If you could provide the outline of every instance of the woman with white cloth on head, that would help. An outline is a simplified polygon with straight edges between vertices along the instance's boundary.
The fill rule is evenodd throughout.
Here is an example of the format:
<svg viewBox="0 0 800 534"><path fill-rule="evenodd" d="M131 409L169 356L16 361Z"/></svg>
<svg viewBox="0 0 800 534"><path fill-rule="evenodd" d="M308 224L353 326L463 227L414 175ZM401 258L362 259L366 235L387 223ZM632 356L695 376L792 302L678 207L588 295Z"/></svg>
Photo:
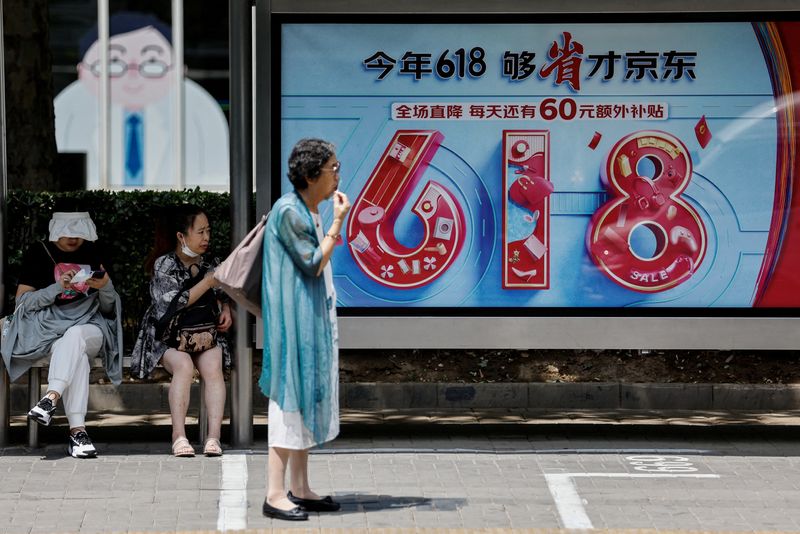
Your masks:
<svg viewBox="0 0 800 534"><path fill-rule="evenodd" d="M96 457L96 451L85 429L85 418L88 406L90 358L103 356L107 375L115 385L121 382L122 342L121 301L111 281L99 249L94 243L97 239L96 228L87 212L54 212L49 225L49 242L40 241L32 244L23 255L13 317L7 319L0 347L11 380L16 380L37 361L49 356L48 389L45 395L28 413L28 418L44 425L49 425L55 412L58 401L62 399L69 426L68 454L77 458Z"/></svg>

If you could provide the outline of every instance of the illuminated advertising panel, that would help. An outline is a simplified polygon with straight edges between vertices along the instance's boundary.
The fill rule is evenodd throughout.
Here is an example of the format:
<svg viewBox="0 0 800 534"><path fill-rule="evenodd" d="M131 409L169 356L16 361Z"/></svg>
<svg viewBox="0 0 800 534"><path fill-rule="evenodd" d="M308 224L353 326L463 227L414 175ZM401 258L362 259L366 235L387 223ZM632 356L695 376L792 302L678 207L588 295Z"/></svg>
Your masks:
<svg viewBox="0 0 800 534"><path fill-rule="evenodd" d="M522 311L540 308L796 308L799 302L800 238L792 189L800 168L797 137L800 75L800 23L788 22L545 23L395 24L297 21L279 25L281 192L290 192L286 163L292 145L303 137L320 137L335 143L342 166L340 186L353 203L332 261L339 307L499 308ZM331 220L331 203L321 204L323 219Z"/></svg>

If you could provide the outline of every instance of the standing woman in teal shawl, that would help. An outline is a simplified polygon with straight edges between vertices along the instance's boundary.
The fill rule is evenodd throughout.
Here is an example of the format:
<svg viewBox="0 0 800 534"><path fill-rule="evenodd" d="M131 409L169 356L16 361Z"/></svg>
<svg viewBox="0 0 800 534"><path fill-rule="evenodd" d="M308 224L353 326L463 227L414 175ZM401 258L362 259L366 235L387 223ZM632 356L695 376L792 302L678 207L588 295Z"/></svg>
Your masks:
<svg viewBox="0 0 800 534"><path fill-rule="evenodd" d="M346 195L338 191L340 164L330 143L317 139L303 139L294 146L288 162L288 176L295 190L280 198L273 206L264 235L264 277L263 281L264 347L260 387L269 400L269 449L267 494L262 510L267 517L289 520L308 520L308 512L337 511L341 506L329 496L322 498L310 489L308 477L308 456L310 448L333 439L339 434L338 383L338 337L336 321L336 302L330 260L350 205ZM321 202L333 198L333 222L325 232L318 208ZM286 467L289 466L290 492L285 489Z"/></svg>

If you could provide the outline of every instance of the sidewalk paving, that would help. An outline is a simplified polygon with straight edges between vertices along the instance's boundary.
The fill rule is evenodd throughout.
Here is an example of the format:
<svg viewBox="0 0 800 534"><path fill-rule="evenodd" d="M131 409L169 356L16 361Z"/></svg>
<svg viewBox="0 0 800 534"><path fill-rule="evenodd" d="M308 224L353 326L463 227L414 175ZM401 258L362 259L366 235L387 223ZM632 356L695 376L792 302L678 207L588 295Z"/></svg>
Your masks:
<svg viewBox="0 0 800 534"><path fill-rule="evenodd" d="M572 488L591 528L633 532L682 530L707 531L800 531L800 413L748 412L713 413L602 411L465 410L461 413L409 411L343 412L341 437L325 448L313 451L310 460L311 485L323 494L330 493L344 505L341 513L311 515L310 522L293 524L263 518L260 510L265 491L266 451L266 419L258 417L254 429L256 443L248 449L227 449L223 458L174 458L169 455L169 416L112 416L88 423L101 455L97 460L77 460L64 456L63 428L43 428L43 447L34 451L18 445L0 449L0 534L34 534L54 532L175 532L253 529L246 532L278 532L297 528L313 532L463 532L478 528L493 532L557 532L566 527L575 528L576 516L564 511L563 491ZM684 458L700 478L643 478L630 461L651 458ZM25 432L18 417L14 429Z"/></svg>
<svg viewBox="0 0 800 534"><path fill-rule="evenodd" d="M594 528L649 530L800 530L800 479L797 475L800 450L800 413L705 413L605 411L536 412L515 410L467 411L463 413L383 412L343 412L341 437L327 447L313 451L310 459L312 486L342 502L343 511L333 514L312 514L309 522L291 524L262 517L266 468L266 418L258 417L254 429L256 444L246 449L227 448L223 458L173 458L169 453L169 416L110 416L99 422L90 420L89 428L101 454L96 460L77 460L64 456L63 428L43 427L43 448L33 450L14 445L0 450L0 534L41 534L55 532L176 532L255 529L246 532L277 532L297 528L313 532L462 532L493 528L492 532L557 532L572 520L557 507L558 489L549 477L631 469L623 459L632 455L686 455L701 473L729 478L691 483L666 478L655 485L646 479L629 479L624 484L597 478L578 484ZM660 501L676 503L676 509L667 512L654 510ZM14 428L25 431L18 417ZM743 478L753 472L754 482Z"/></svg>

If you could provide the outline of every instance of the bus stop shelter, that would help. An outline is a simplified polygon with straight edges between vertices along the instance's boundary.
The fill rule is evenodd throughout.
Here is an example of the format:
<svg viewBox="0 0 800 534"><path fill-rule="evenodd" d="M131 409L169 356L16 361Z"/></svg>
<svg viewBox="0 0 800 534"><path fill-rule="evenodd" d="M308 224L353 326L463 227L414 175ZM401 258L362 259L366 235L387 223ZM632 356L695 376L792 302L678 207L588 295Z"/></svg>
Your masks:
<svg viewBox="0 0 800 534"><path fill-rule="evenodd" d="M236 243L247 233L257 214L266 212L279 191L273 191L273 178L281 169L277 140L281 132L279 72L274 72L276 18L309 16L311 20L376 17L385 22L396 15L419 15L421 23L430 15L440 22L459 16L521 17L528 21L539 15L566 18L577 16L582 23L595 14L633 16L666 14L674 19L682 13L727 17L732 14L752 12L756 18L770 12L797 12L796 2L777 0L727 2L723 9L712 1L664 0L637 7L621 0L560 2L552 1L499 0L495 1L462 0L434 3L422 0L411 0L400 3L366 0L229 0L230 90L230 178L232 237ZM779 349L797 348L799 339L796 318L789 316L754 317L721 314L702 318L702 327L698 329L698 318L689 314L672 315L630 314L620 317L610 313L533 313L508 316L478 309L465 313L441 313L395 314L390 310L357 315L342 313L340 330L343 348L375 349L380 348L664 348L709 349L742 348ZM252 426L254 325L244 309L237 311L236 323L248 326L237 328L231 399L231 440L237 448L253 442ZM6 229L6 158L4 141L0 147L2 229L0 235L3 257L0 269L5 265ZM0 373L0 445L8 439L9 402L7 374ZM182 64L183 0L172 0L176 64ZM108 43L108 0L97 0L100 42ZM102 121L108 121L108 77L101 79ZM4 80L0 78L0 112L3 142L5 138ZM182 109L179 104L174 120L182 124ZM4 302L7 288L0 284L0 298ZM256 191L255 214L251 206L254 187ZM100 142L107 143L107 125ZM100 166L108 166L108 158L101 158ZM100 59L108 62L107 50ZM0 270L1 284L6 271Z"/></svg>

